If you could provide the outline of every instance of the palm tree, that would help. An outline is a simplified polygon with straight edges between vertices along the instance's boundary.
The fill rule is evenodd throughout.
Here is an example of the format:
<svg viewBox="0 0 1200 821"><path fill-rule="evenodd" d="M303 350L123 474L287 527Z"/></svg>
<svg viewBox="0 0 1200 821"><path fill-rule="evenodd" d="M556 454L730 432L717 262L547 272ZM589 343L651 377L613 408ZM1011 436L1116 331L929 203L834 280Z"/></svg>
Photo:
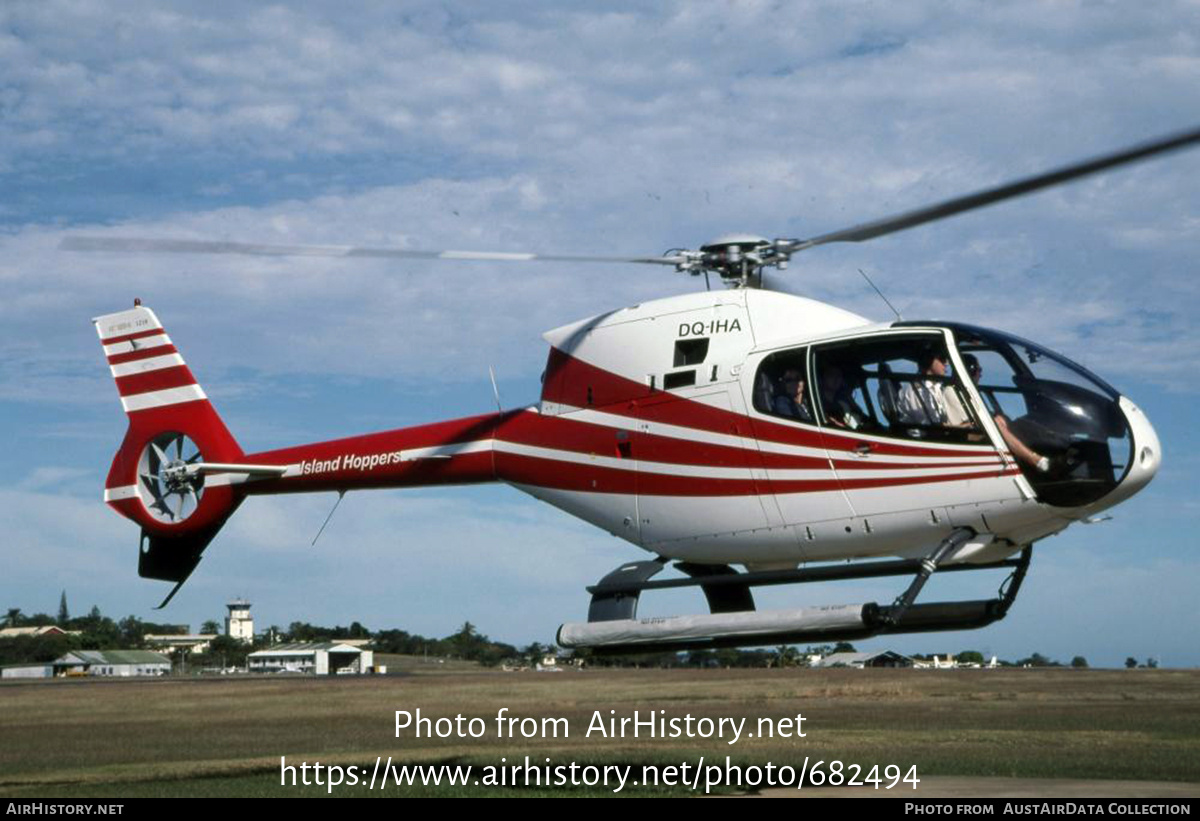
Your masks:
<svg viewBox="0 0 1200 821"><path fill-rule="evenodd" d="M775 655L773 661L775 667L789 667L796 666L798 662L798 653L795 647L790 645L782 645L776 648Z"/></svg>

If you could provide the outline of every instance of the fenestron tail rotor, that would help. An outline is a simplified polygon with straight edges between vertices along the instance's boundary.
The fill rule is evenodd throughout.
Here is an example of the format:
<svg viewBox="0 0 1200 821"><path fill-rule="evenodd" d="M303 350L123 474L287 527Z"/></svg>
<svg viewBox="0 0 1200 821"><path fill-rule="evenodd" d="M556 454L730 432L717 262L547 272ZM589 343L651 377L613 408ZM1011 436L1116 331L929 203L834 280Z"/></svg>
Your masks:
<svg viewBox="0 0 1200 821"><path fill-rule="evenodd" d="M200 450L187 435L177 432L165 432L158 435L144 447L139 461L137 490L145 507L156 520L169 524L180 524L196 512L204 491L204 475L193 468L201 459Z"/></svg>
<svg viewBox="0 0 1200 821"><path fill-rule="evenodd" d="M63 239L60 248L77 251L191 253L367 259L371 258L464 260L521 262L538 261L581 263L630 263L668 265L693 275L716 273L726 284L735 287L762 287L764 268L785 269L793 253L836 242L860 242L922 225L1176 150L1192 147L1200 142L1200 128L1195 128L1039 174L937 203L808 238L780 238L772 240L752 235L729 235L710 242L698 250L676 249L659 256L604 256L515 252L433 250L335 245L272 244L172 238L150 238L119 236L74 236Z"/></svg>

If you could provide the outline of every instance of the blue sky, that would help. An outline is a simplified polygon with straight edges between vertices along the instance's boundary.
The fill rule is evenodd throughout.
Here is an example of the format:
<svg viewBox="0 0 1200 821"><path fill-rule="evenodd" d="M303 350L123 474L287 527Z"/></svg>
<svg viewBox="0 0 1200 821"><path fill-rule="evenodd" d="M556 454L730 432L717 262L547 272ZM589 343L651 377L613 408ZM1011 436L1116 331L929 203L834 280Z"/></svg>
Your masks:
<svg viewBox="0 0 1200 821"><path fill-rule="evenodd" d="M235 240L649 255L737 230L776 236L813 236L1200 123L1200 8L1191 3L697 3L454 6L440 3L294 4L46 2L0 6L0 414L6 431L0 466L4 606L52 613L64 588L74 609L192 623L221 616L227 597L249 597L260 624L351 622L445 635L467 619L508 642L549 641L558 623L585 616L584 586L640 551L504 487L351 494L315 548L309 545L333 498L253 499L240 510L166 613L152 612L166 587L136 578L136 529L100 503L100 485L125 424L89 319L143 299L160 317L238 439L249 451L486 411L493 406L487 368L495 366L506 406L534 402L546 350L540 332L603 310L693 289L698 283L668 271L633 267L76 255L55 249L64 234L102 232ZM1200 360L1195 252L1200 233L1200 152L1176 156L862 245L816 249L794 261L787 287L882 320L890 314L856 272L864 268L906 316L954 319L1001 328L1040 341L1094 369L1145 408L1162 437L1166 463L1154 483L1102 525L1076 526L1039 546L1026 588L1007 621L977 633L876 640L866 646L940 652L974 648L1013 658L1034 652L1110 665L1152 655L1169 665L1200 665L1195 612L1198 444L1192 425ZM769 594L767 602L890 600L896 583ZM943 580L938 595L988 594L995 583ZM694 600L667 598L642 605L660 612L694 610Z"/></svg>

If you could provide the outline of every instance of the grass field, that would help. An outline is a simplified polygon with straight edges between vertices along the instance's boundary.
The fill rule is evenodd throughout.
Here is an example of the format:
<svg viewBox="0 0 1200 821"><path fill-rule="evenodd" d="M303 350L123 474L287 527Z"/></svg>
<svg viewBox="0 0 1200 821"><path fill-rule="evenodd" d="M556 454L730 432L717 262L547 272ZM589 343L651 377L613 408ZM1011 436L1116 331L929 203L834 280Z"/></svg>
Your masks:
<svg viewBox="0 0 1200 821"><path fill-rule="evenodd" d="M393 763L469 763L478 767L531 759L536 763L669 765L698 760L799 767L804 758L917 768L918 775L958 775L1200 782L1200 671L988 670L595 670L544 675L417 665L412 675L356 678L267 677L125 681L78 680L5 684L0 690L0 796L123 797L167 795L248 796L326 794L325 787L281 787L281 761L366 766L391 756ZM746 718L745 731L754 732L760 718L778 720L804 714L806 737L720 739L584 737L595 710L607 717L664 710L664 717ZM480 738L415 738L410 728L395 736L395 711L420 709L423 717L480 717L487 734ZM512 718L567 718L568 738L498 738L495 717L502 706ZM513 788L392 788L381 795L462 794L513 795L527 791ZM382 794L342 785L336 795ZM527 790L537 794L569 794L557 787ZM612 794L605 788L582 790L585 794Z"/></svg>

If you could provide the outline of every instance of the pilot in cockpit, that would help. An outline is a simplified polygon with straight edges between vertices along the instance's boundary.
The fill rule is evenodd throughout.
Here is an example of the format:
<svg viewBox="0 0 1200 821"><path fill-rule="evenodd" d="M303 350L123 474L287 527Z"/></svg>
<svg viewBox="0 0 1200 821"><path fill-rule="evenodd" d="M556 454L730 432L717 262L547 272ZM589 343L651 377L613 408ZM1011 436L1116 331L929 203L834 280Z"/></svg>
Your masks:
<svg viewBox="0 0 1200 821"><path fill-rule="evenodd" d="M1042 455L1026 445L1010 428L1008 418L1003 413L994 413L993 419L1006 445L1017 459L1041 473L1048 473L1051 468L1051 462L1049 458ZM974 384L979 385L982 374L982 368L977 357L971 354L963 354L962 358L968 374Z"/></svg>
<svg viewBox="0 0 1200 821"><path fill-rule="evenodd" d="M922 375L927 378L922 380L905 382L901 388L897 400L897 410L901 421L906 424L930 426L954 425L949 419L947 398L953 391L947 391L942 378L946 376L947 358L943 352L931 348L923 354L918 365ZM963 411L960 405L957 410Z"/></svg>

